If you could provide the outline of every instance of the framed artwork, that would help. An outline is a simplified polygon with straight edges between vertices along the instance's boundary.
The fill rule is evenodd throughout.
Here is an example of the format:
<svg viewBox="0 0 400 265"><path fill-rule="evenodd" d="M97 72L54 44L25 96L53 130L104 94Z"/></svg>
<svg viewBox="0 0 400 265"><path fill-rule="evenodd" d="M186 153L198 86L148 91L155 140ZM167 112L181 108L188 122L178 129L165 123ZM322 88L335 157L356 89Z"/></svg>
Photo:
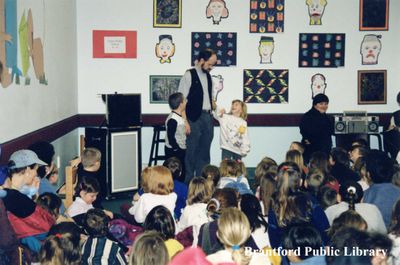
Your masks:
<svg viewBox="0 0 400 265"><path fill-rule="evenodd" d="M250 33L282 33L284 30L284 13L285 9L284 0L250 0Z"/></svg>
<svg viewBox="0 0 400 265"><path fill-rule="evenodd" d="M150 103L157 103L168 104L168 99L170 95L178 91L179 84L182 77L181 75L151 75L150 78Z"/></svg>
<svg viewBox="0 0 400 265"><path fill-rule="evenodd" d="M359 30L362 31L379 31L377 30L387 31L389 27L388 23L389 19L389 0L360 0L359 21Z"/></svg>
<svg viewBox="0 0 400 265"><path fill-rule="evenodd" d="M387 70L359 70L358 73L358 104L386 104L387 100Z"/></svg>
<svg viewBox="0 0 400 265"><path fill-rule="evenodd" d="M244 83L243 101L247 103L288 103L288 95L289 73L288 69L280 70L252 69L245 69L243 77Z"/></svg>
<svg viewBox="0 0 400 265"><path fill-rule="evenodd" d="M237 33L231 32L192 32L192 50L191 57L192 67L197 59L200 52L201 51L207 48L213 49L217 54L217 62L216 66L235 66L237 62Z"/></svg>
<svg viewBox="0 0 400 265"><path fill-rule="evenodd" d="M324 34L310 33L299 33L299 67L324 67L328 68L343 67L345 64L345 34L334 34L328 33Z"/></svg>
<svg viewBox="0 0 400 265"><path fill-rule="evenodd" d="M92 34L93 46L93 58L137 58L137 31L129 31L107 30L93 30Z"/></svg>
<svg viewBox="0 0 400 265"><path fill-rule="evenodd" d="M182 28L182 0L153 0L153 28Z"/></svg>

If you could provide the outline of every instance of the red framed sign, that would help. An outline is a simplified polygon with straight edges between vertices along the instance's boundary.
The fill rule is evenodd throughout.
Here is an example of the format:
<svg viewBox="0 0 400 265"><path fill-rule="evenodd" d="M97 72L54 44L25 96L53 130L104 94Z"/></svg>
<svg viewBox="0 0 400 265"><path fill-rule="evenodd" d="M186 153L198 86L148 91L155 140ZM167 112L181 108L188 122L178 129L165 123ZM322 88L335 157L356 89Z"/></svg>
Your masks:
<svg viewBox="0 0 400 265"><path fill-rule="evenodd" d="M93 58L137 58L137 31L129 31L107 30L93 30Z"/></svg>

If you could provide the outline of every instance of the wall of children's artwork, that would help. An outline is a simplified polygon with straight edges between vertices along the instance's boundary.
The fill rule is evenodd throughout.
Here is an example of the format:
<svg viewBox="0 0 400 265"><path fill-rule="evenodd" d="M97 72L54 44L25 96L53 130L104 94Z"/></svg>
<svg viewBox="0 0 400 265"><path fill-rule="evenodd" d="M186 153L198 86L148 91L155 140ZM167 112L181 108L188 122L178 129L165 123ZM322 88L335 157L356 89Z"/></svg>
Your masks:
<svg viewBox="0 0 400 265"><path fill-rule="evenodd" d="M330 97L329 113L340 113L346 110L365 110L369 112L391 112L397 109L395 97L400 87L398 44L400 40L400 17L395 14L400 8L400 1L391 1L388 10L388 24L378 30L374 30L375 17L370 17L368 1L328 0L245 0L241 1L225 0L212 1L208 0L165 0L162 5L168 5L168 12L160 12L161 1L121 0L117 1L101 0L77 1L78 77L79 113L104 113L105 107L98 94L107 93L142 93L142 111L146 114L169 113L168 104L161 104L152 98L150 76L179 76L192 66L197 52L202 46L218 50L219 65L212 71L213 75L223 77L223 89L218 96L218 104L228 109L233 99L247 100L249 114L303 113L310 108L313 94L324 93ZM137 58L92 58L92 34L93 30L137 30ZM371 101L367 104L360 104L359 97L358 71L386 69L387 101ZM297 128L290 128L287 135L270 133L281 138L265 145L256 145L248 157L254 166L259 159L252 154L268 153L268 149L285 151L291 140L300 140ZM261 127L250 131L253 143L264 134ZM164 44L173 48L173 53L166 53L164 59L160 48ZM367 4L360 15L360 3ZM213 150L219 145L216 138L213 143ZM260 74L258 81L249 77ZM268 128L269 131L281 130L283 128ZM213 154L213 159L217 160L218 154ZM147 143L143 142L145 151Z"/></svg>
<svg viewBox="0 0 400 265"><path fill-rule="evenodd" d="M77 114L77 75L76 10L75 1L63 0L59 1L47 0L0 0L0 61L3 66L0 85L0 121L1 127L0 144Z"/></svg>

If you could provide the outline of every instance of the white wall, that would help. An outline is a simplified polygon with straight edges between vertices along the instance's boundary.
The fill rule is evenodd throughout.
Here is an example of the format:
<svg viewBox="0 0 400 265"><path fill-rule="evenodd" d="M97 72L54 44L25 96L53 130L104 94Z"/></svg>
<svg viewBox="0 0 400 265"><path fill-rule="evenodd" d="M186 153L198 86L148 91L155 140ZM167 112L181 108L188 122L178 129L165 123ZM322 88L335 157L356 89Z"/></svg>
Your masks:
<svg viewBox="0 0 400 265"><path fill-rule="evenodd" d="M168 113L168 105L149 104L149 75L182 75L190 66L191 42L191 32L238 32L237 67L217 67L212 73L224 75L225 89L219 97L220 104L228 108L231 99L243 97L243 69L289 69L289 104L249 104L249 113L302 113L309 109L311 102L310 79L313 74L320 72L326 76L328 85L326 93L331 99L330 112L341 112L345 110L366 110L370 112L391 112L397 108L395 97L400 86L398 61L400 56L398 51L400 31L399 26L400 20L396 10L400 9L400 1L390 1L389 32L359 32L358 17L359 1L339 0L329 1L324 14L322 26L310 26L305 1L295 0L285 0L285 32L281 34L249 34L249 1L226 1L230 13L229 18L222 20L219 26L212 25L212 21L205 18L205 10L208 0L183 0L183 25L181 29L167 29L153 28L152 23L153 1L131 0L86 0L77 2L78 77L79 113L103 113L105 108L97 94L118 92L123 93L142 93L142 112L147 114L152 113ZM346 33L345 67L337 69L329 68L298 68L298 43L299 33ZM92 59L92 30L138 30L138 59ZM250 166L254 166L265 155L270 155L281 161L287 147L292 140L299 140L300 136L297 128L250 128L251 139L253 148L247 160ZM388 77L388 103L384 105L357 105L357 71L369 69L386 69ZM371 33L381 34L383 47L379 59L379 64L375 66L362 66L359 48L364 35ZM176 51L171 64L161 65L155 55L154 49L160 34L171 34L176 45ZM272 65L260 65L257 48L260 36L273 36L275 40L275 48ZM216 129L212 150L213 161L218 161L219 156L218 145L218 129ZM145 130L143 145L144 150L149 148L150 130ZM143 153L143 161L148 160L148 153Z"/></svg>
<svg viewBox="0 0 400 265"><path fill-rule="evenodd" d="M32 8L34 29L34 37L41 37L44 48L44 57L45 73L48 85L41 85L35 77L31 60L31 67L28 73L31 77L30 85L25 86L23 79L20 85L13 84L6 88L0 88L0 142L4 142L54 123L77 113L77 78L76 71L77 65L76 22L75 1L65 0L27 0L18 2L17 13L18 24L23 11L27 12L28 8Z"/></svg>

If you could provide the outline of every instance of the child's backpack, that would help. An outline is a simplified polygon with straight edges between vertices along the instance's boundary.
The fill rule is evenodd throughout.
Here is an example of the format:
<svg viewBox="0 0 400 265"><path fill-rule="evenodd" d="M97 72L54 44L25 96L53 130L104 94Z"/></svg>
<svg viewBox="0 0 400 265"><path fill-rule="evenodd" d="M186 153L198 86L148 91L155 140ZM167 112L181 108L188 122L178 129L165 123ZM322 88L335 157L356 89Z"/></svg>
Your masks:
<svg viewBox="0 0 400 265"><path fill-rule="evenodd" d="M253 193L248 187L245 183L241 182L241 180L245 177L241 176L236 179L238 180L231 180L223 187L226 188L232 188L238 191L241 195L246 194L253 194Z"/></svg>
<svg viewBox="0 0 400 265"><path fill-rule="evenodd" d="M138 235L142 233L144 230L142 227L133 225L129 223L122 219L115 219L110 221L109 226L109 231L119 242L128 247L132 245Z"/></svg>

